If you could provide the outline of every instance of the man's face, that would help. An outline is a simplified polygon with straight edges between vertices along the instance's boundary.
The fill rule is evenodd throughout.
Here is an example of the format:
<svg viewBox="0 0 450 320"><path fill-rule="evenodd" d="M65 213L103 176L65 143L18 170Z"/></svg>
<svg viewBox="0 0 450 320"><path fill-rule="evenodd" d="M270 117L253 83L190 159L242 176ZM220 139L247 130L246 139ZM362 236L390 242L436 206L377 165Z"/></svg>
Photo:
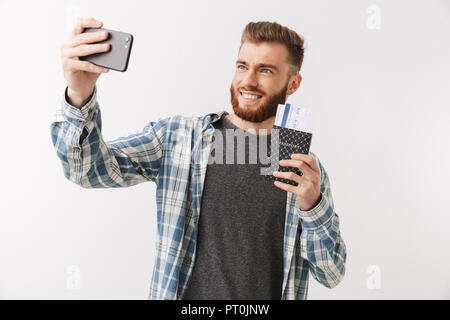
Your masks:
<svg viewBox="0 0 450 320"><path fill-rule="evenodd" d="M257 44L255 43L245 42L240 49L237 60L235 74L230 89L231 97L231 101L235 114L244 120L255 122L261 122L275 115L277 110L278 104L285 104L287 97L287 93L290 82L288 78L288 50L283 44L263 42Z"/></svg>

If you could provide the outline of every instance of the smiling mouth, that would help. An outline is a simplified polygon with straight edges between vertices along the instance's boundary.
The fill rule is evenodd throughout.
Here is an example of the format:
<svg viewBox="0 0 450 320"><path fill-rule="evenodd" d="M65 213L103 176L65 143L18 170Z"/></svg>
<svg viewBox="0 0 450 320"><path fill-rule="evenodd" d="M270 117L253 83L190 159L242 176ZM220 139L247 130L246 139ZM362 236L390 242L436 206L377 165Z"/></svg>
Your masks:
<svg viewBox="0 0 450 320"><path fill-rule="evenodd" d="M240 92L240 95L245 102L255 102L262 98L262 96L260 95L247 94L247 93Z"/></svg>

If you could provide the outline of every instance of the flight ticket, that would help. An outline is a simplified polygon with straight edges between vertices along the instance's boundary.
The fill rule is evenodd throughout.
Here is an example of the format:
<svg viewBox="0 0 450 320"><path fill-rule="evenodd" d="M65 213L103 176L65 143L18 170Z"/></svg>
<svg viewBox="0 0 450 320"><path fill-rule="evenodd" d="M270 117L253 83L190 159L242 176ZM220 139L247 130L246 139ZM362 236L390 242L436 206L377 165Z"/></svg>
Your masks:
<svg viewBox="0 0 450 320"><path fill-rule="evenodd" d="M311 126L312 128L312 112L309 108L303 107L295 107L290 104L279 104L278 107L275 121L275 125L282 127L288 128L305 132L311 133L312 131Z"/></svg>

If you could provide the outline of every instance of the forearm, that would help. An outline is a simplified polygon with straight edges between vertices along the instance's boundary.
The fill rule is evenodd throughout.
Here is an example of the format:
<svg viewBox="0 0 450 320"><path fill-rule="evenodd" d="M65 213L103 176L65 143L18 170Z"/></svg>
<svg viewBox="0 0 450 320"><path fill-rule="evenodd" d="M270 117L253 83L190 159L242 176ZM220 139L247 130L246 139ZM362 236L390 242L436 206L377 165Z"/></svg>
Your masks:
<svg viewBox="0 0 450 320"><path fill-rule="evenodd" d="M321 195L319 203L309 211L302 211L298 208L298 214L301 222L302 232L300 237L301 245L301 256L309 262L310 269L313 276L316 280L325 286L331 288L337 285L343 278L345 273L346 253L346 246L341 236L340 227L340 219L334 209L334 205L328 176L325 169L317 158L316 158L321 174Z"/></svg>
<svg viewBox="0 0 450 320"><path fill-rule="evenodd" d="M316 212L317 217L321 216L318 221L323 221L323 224L315 227L307 226L306 220L302 220L301 249L301 256L309 262L311 273L318 282L329 288L334 287L341 282L345 274L346 252L346 247L341 235L339 225L339 216L334 212L333 208L325 203L326 200L320 203L318 207L320 212Z"/></svg>
<svg viewBox="0 0 450 320"><path fill-rule="evenodd" d="M157 133L152 125L148 125L142 133L120 138L110 142L105 142L101 132L102 123L100 110L96 98L96 87L90 99L80 110L70 105L66 99L63 100L51 126L53 144L61 161L66 178L79 185L86 188L127 187L142 182L154 179L159 167L159 159L162 153L162 147L160 143L164 128L160 125ZM146 157L147 152L152 155Z"/></svg>

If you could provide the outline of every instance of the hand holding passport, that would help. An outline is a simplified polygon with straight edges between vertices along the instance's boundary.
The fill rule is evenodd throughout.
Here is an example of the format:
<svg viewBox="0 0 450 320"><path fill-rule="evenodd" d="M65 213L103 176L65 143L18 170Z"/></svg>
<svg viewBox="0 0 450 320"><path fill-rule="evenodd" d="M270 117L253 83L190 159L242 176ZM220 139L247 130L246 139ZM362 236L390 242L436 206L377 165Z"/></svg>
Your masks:
<svg viewBox="0 0 450 320"><path fill-rule="evenodd" d="M276 118L272 131L272 139L278 139L278 141L271 141L270 158L270 163L279 163L280 160L287 159L291 159L291 155L295 153L309 154L312 136L311 127L312 112L310 109L303 107L295 107L288 104L284 105L280 104L279 103ZM266 175L269 179L279 181L296 186L299 184L295 181L277 177L273 177L272 173L277 170L271 170L270 174ZM291 171L301 176L304 174L297 168L291 167L280 166L278 171L283 172Z"/></svg>

